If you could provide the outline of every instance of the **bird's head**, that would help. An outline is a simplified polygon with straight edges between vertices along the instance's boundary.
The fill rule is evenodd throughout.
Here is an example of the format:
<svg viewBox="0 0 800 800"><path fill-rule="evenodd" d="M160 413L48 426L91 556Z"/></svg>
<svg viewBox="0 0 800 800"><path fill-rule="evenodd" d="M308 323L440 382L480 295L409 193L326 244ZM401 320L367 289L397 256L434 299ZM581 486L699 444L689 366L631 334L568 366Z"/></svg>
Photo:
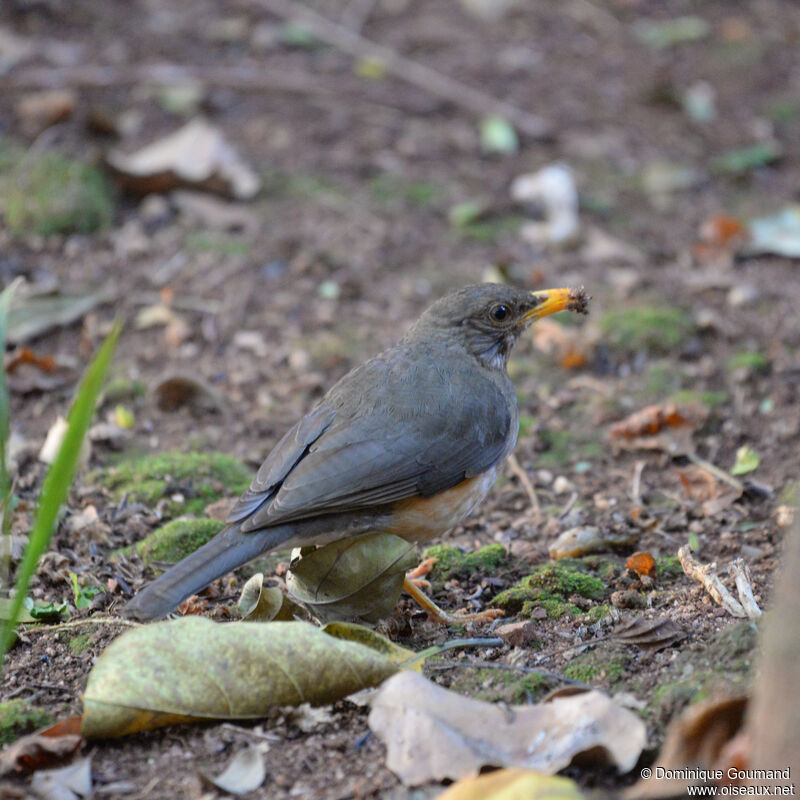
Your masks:
<svg viewBox="0 0 800 800"><path fill-rule="evenodd" d="M408 333L406 340L428 339L462 347L486 366L495 369L504 369L514 343L533 321L564 309L586 314L589 298L583 289L573 290L561 288L533 292L501 284L486 283L468 286L443 297L427 309Z"/></svg>

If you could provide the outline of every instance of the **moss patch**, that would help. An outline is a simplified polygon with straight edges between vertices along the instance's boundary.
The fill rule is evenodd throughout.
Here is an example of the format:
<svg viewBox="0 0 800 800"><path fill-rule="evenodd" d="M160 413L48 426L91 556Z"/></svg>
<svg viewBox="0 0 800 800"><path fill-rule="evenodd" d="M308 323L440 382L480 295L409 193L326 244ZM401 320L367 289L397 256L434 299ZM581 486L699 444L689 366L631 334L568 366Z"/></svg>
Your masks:
<svg viewBox="0 0 800 800"><path fill-rule="evenodd" d="M595 459L603 454L604 448L599 436L587 431L580 434L570 430L558 430L543 428L536 432L537 466L541 468L561 468L574 461Z"/></svg>
<svg viewBox="0 0 800 800"><path fill-rule="evenodd" d="M529 617L535 607L544 608L550 618L556 618L566 615L575 616L581 613L577 606L569 602L569 598L576 596L597 600L604 596L605 586L600 578L587 574L585 566L578 560L564 559L556 563L543 565L511 587L496 596L492 604L501 608L509 614L516 614L521 617Z"/></svg>
<svg viewBox="0 0 800 800"><path fill-rule="evenodd" d="M578 656L571 661L564 671L566 677L586 683L606 682L612 685L620 681L624 675L628 657L622 653L617 653L600 650L596 650Z"/></svg>
<svg viewBox="0 0 800 800"><path fill-rule="evenodd" d="M16 699L0 704L0 745L5 746L23 735L52 723L52 717L46 710L33 706L20 699Z"/></svg>
<svg viewBox="0 0 800 800"><path fill-rule="evenodd" d="M469 553L463 552L457 548L447 545L437 545L424 550L424 558L437 558L438 561L434 568L434 573L444 579L469 576L477 572L484 573L491 573L506 562L508 558L505 548L499 544L491 544Z"/></svg>
<svg viewBox="0 0 800 800"><path fill-rule="evenodd" d="M640 306L621 310L608 311L600 318L600 325L606 342L617 348L626 352L645 350L653 353L668 354L681 346L695 330L695 326L687 312L673 306Z"/></svg>
<svg viewBox="0 0 800 800"><path fill-rule="evenodd" d="M163 512L166 517L189 513L202 513L207 505L225 496L233 496L241 494L251 482L252 472L235 458L218 453L188 453L168 452L122 462L115 467L93 474L92 479L99 484L111 490L117 500L128 494L128 500L154 506L163 498L168 500ZM183 495L184 502L176 502L168 499L175 494Z"/></svg>
<svg viewBox="0 0 800 800"><path fill-rule="evenodd" d="M72 637L69 642L69 648L73 654L78 655L86 650L89 646L91 641L90 634L86 633Z"/></svg>
<svg viewBox="0 0 800 800"><path fill-rule="evenodd" d="M53 152L47 152L36 155L27 154L5 141L0 143L3 154L0 158L0 207L3 211L8 229L15 234L36 234L44 236L72 233L90 233L110 225L114 211L114 201L110 186L104 174L96 168Z"/></svg>
<svg viewBox="0 0 800 800"><path fill-rule="evenodd" d="M728 371L733 371L741 369L749 370L755 372L765 372L769 370L770 362L766 355L753 351L741 351L731 356L727 362Z"/></svg>
<svg viewBox="0 0 800 800"><path fill-rule="evenodd" d="M662 556L656 559L656 572L658 580L662 582L668 582L676 579L684 573L678 556Z"/></svg>
<svg viewBox="0 0 800 800"><path fill-rule="evenodd" d="M450 688L462 694L488 702L502 702L512 704L525 704L540 700L552 685L544 675L532 673L524 673L511 670L491 669L465 669L454 674Z"/></svg>
<svg viewBox="0 0 800 800"><path fill-rule="evenodd" d="M156 530L144 539L131 546L117 552L124 555L134 550L146 565L159 562L176 563L210 540L224 528L224 523L218 520L209 518L181 518L170 522Z"/></svg>

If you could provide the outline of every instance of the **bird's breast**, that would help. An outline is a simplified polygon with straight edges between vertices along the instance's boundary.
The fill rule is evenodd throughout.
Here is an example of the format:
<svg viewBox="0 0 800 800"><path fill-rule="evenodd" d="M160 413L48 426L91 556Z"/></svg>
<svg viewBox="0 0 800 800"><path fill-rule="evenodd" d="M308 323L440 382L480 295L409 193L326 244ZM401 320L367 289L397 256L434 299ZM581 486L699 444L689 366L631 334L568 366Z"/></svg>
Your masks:
<svg viewBox="0 0 800 800"><path fill-rule="evenodd" d="M397 502L392 513L391 522L385 531L410 541L426 541L443 534L456 525L473 511L486 495L493 484L504 460L480 475L465 480L454 487L427 498L411 498Z"/></svg>

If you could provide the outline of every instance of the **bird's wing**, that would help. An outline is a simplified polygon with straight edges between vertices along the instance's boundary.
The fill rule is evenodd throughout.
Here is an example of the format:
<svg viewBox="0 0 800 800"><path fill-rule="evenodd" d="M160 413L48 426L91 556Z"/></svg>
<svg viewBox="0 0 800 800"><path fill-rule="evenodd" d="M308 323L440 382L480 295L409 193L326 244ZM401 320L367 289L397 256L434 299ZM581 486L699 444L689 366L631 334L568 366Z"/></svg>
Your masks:
<svg viewBox="0 0 800 800"><path fill-rule="evenodd" d="M504 454L512 434L513 412L505 395L489 377L469 371L441 371L430 358L410 365L377 358L350 375L328 395L319 407L288 433L264 463L252 485L232 513L231 521L242 521L242 532L315 516L369 508L416 496L430 497L490 468ZM348 379L359 389L357 396L347 389Z"/></svg>

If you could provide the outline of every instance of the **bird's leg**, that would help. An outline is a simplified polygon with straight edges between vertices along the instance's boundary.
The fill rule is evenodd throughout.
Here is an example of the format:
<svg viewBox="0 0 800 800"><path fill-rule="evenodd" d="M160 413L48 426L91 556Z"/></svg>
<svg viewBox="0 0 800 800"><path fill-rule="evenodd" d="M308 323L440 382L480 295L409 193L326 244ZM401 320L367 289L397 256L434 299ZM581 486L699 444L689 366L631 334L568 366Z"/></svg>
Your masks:
<svg viewBox="0 0 800 800"><path fill-rule="evenodd" d="M439 560L434 556L423 561L413 570L406 574L406 580L414 584L417 588L430 590L431 586L430 581L422 577L428 574Z"/></svg>
<svg viewBox="0 0 800 800"><path fill-rule="evenodd" d="M477 613L469 613L462 611L451 614L443 610L416 585L412 579L407 576L404 582L404 591L408 594L425 610L432 621L450 625L459 625L469 622L490 622L500 617L504 616L504 612L498 609L490 609Z"/></svg>

